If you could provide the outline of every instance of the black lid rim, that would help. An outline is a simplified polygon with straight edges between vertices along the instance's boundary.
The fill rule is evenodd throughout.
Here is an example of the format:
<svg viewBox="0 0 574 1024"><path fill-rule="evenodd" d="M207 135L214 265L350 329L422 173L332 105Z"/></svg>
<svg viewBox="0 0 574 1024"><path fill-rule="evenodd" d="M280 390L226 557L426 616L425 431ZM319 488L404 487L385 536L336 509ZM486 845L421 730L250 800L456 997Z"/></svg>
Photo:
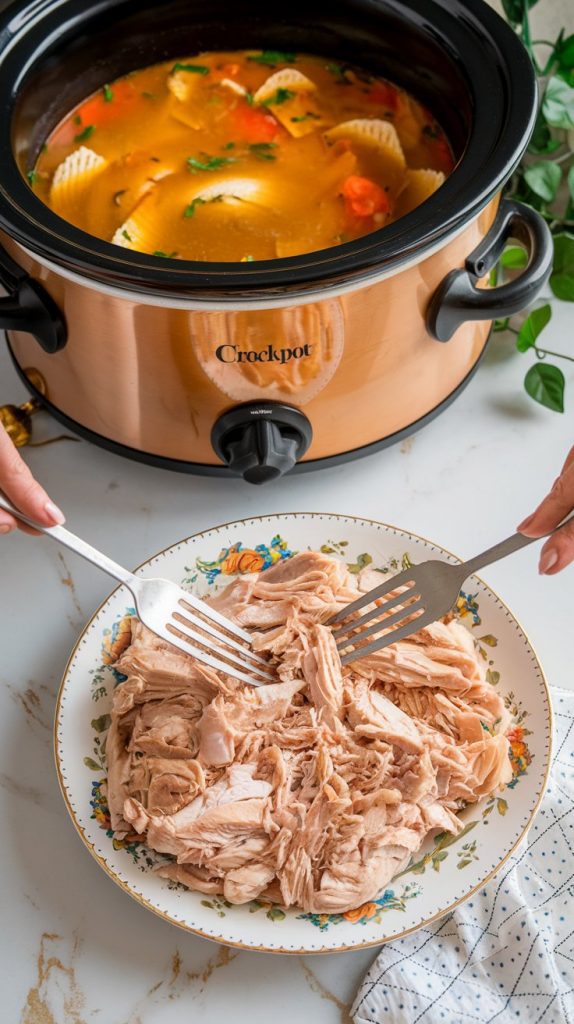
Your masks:
<svg viewBox="0 0 574 1024"><path fill-rule="evenodd" d="M466 16L468 32L480 32L497 49L509 85L505 124L492 125L489 111L479 103L475 105L475 121L465 152L444 185L420 207L394 223L351 242L299 256L241 264L167 260L120 248L81 231L57 216L33 194L15 162L10 143L10 116L0 128L0 222L0 229L32 253L97 283L152 296L177 296L197 299L258 300L280 295L293 297L316 291L354 287L375 277L394 274L408 263L417 262L472 221L504 185L520 161L533 130L537 107L536 81L530 60L517 35L481 0L428 0L429 20L431 3L444 19L445 12L455 22L460 36L460 19ZM11 31L13 44L19 33L24 44L27 31L25 14L34 6L37 17L45 19L59 17L63 25L66 6L74 0L62 0L56 5L40 0L31 6L28 0L16 0L0 19L0 77L11 94L10 82L3 67L3 47ZM14 50L12 46L10 78L14 81ZM410 0L400 0L407 12Z"/></svg>

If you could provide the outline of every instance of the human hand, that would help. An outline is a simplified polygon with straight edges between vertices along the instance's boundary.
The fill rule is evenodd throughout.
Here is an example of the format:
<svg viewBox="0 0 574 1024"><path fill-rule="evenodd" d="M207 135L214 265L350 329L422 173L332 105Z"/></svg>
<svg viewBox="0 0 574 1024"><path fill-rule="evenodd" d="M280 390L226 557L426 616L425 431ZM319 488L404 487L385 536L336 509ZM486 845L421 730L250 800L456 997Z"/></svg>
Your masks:
<svg viewBox="0 0 574 1024"><path fill-rule="evenodd" d="M550 532L574 507L574 446L568 454L560 475L554 483L550 492L534 512L517 527L518 531L529 537L541 537ZM545 543L541 551L539 569L540 574L554 575L574 561L574 520L572 520Z"/></svg>
<svg viewBox="0 0 574 1024"><path fill-rule="evenodd" d="M0 424L0 488L9 500L29 517L46 526L62 524L65 520L63 513L50 499L48 495L34 478L30 470L19 454L4 428ZM18 521L6 511L0 508L0 535L8 533L17 527L28 533L37 533Z"/></svg>

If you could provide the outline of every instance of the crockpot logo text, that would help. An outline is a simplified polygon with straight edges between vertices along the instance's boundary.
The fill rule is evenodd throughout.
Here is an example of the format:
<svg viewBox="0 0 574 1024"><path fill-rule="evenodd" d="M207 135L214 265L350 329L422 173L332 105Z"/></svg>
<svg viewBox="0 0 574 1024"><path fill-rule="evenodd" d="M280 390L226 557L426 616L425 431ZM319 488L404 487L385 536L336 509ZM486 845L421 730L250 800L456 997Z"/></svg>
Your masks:
<svg viewBox="0 0 574 1024"><path fill-rule="evenodd" d="M276 363L283 364L310 356L314 347L309 343L291 348L287 347L277 349L271 344L260 350L252 350L240 349L237 345L231 344L220 345L215 352L216 358L223 363Z"/></svg>

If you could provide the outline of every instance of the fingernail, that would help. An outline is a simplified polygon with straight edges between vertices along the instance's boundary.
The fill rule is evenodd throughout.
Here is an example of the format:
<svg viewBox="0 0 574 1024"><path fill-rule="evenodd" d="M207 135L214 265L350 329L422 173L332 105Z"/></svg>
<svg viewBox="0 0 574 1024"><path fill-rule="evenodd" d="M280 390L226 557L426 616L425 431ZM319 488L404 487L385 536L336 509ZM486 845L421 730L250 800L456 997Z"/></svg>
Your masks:
<svg viewBox="0 0 574 1024"><path fill-rule="evenodd" d="M556 551L552 549L543 553L541 556L539 564L539 574L545 574L558 562L558 555Z"/></svg>
<svg viewBox="0 0 574 1024"><path fill-rule="evenodd" d="M11 525L7 524L0 524L0 534L6 534L12 531L13 527Z"/></svg>
<svg viewBox="0 0 574 1024"><path fill-rule="evenodd" d="M46 512L55 524L62 525L65 521L65 517L63 513L52 501L48 501L44 507Z"/></svg>
<svg viewBox="0 0 574 1024"><path fill-rule="evenodd" d="M533 520L535 514L533 513L521 522L517 527L517 532L519 532L523 529L528 527Z"/></svg>

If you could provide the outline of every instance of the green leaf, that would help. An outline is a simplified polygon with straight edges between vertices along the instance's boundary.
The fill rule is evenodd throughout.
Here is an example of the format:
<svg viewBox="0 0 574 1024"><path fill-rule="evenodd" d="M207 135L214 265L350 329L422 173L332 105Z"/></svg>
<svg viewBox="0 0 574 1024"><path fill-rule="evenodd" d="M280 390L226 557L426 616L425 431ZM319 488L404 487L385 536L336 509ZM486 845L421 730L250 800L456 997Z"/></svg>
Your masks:
<svg viewBox="0 0 574 1024"><path fill-rule="evenodd" d="M208 75L210 70L208 66L181 63L177 62L173 66L170 73L173 74L180 71L204 75Z"/></svg>
<svg viewBox="0 0 574 1024"><path fill-rule="evenodd" d="M105 84L102 88L104 98L105 102L109 102L113 101L113 93L112 89L109 84Z"/></svg>
<svg viewBox="0 0 574 1024"><path fill-rule="evenodd" d="M278 907L274 906L267 911L266 916L269 920L274 921L280 921L284 920L286 915L284 911Z"/></svg>
<svg viewBox="0 0 574 1024"><path fill-rule="evenodd" d="M321 119L321 115L316 113L312 111L309 111L304 114L299 116L294 116L290 118L291 122L295 123L299 123L304 122L308 120L315 119Z"/></svg>
<svg viewBox="0 0 574 1024"><path fill-rule="evenodd" d="M202 160L192 157L187 158L188 169L193 173L200 171L212 171L235 162L235 158L231 157L213 156L206 154L202 154L206 158Z"/></svg>
<svg viewBox="0 0 574 1024"><path fill-rule="evenodd" d="M559 233L554 238L554 249L553 270L550 280L550 285L553 292L557 297L566 301L574 301L574 237L566 233Z"/></svg>
<svg viewBox="0 0 574 1024"><path fill-rule="evenodd" d="M516 346L519 352L524 352L534 346L537 338L549 322L552 315L552 311L549 303L531 312L523 323L516 340Z"/></svg>
<svg viewBox="0 0 574 1024"><path fill-rule="evenodd" d="M528 262L528 255L525 249L519 246L510 246L505 249L500 260L502 266L509 269L522 269L526 267Z"/></svg>
<svg viewBox="0 0 574 1024"><path fill-rule="evenodd" d="M469 865L472 861L472 860L468 858L464 858L459 861L458 860L457 867L458 869L462 869Z"/></svg>
<svg viewBox="0 0 574 1024"><path fill-rule="evenodd" d="M262 101L262 106L280 105L289 100L295 97L296 93L289 89L282 87L278 87L273 95Z"/></svg>
<svg viewBox="0 0 574 1024"><path fill-rule="evenodd" d="M536 4L539 0L502 0L502 5L507 18L513 26L519 25L522 21L525 13Z"/></svg>
<svg viewBox="0 0 574 1024"><path fill-rule="evenodd" d="M435 843L438 838L439 842L437 843L436 850L443 850L459 840L470 832L479 823L476 821L470 821L458 835L454 835L449 833L441 834L435 838Z"/></svg>
<svg viewBox="0 0 574 1024"><path fill-rule="evenodd" d="M568 172L567 179L570 196L573 202L574 200L574 162Z"/></svg>
<svg viewBox="0 0 574 1024"><path fill-rule="evenodd" d="M247 56L249 61L272 67L279 63L295 63L297 58L295 53L289 52L270 50L264 50L259 54Z"/></svg>
<svg viewBox="0 0 574 1024"><path fill-rule="evenodd" d="M546 88L542 105L542 111L548 123L552 126L567 129L574 127L574 88L558 76L554 76L549 81Z"/></svg>
<svg viewBox="0 0 574 1024"><path fill-rule="evenodd" d="M87 140L92 135L95 130L94 125L88 125L79 133L74 137L74 141L78 142L82 142Z"/></svg>
<svg viewBox="0 0 574 1024"><path fill-rule="evenodd" d="M498 642L497 638L491 634L487 634L478 638L479 641L484 643L488 646L493 647L497 646Z"/></svg>
<svg viewBox="0 0 574 1024"><path fill-rule="evenodd" d="M560 42L555 51L555 57L562 68L569 70L574 68L574 35L571 35Z"/></svg>
<svg viewBox="0 0 574 1024"><path fill-rule="evenodd" d="M524 380L524 385L527 392L533 399L550 410L562 413L564 409L564 396L565 380L562 371L557 367L540 361L529 369Z"/></svg>
<svg viewBox="0 0 574 1024"><path fill-rule="evenodd" d="M550 203L555 199L562 177L562 170L559 165L550 161L540 161L527 167L524 172L524 179L535 194L542 198L546 203Z"/></svg>
<svg viewBox="0 0 574 1024"><path fill-rule="evenodd" d="M503 332L507 330L510 320L510 316L503 319L495 320L492 328L494 333L498 333Z"/></svg>
<svg viewBox="0 0 574 1024"><path fill-rule="evenodd" d="M196 208L200 205L204 205L206 201L200 197L197 197L185 208L183 216L186 218L192 218L195 214Z"/></svg>
<svg viewBox="0 0 574 1024"><path fill-rule="evenodd" d="M252 155L263 161L267 161L276 160L276 155L271 151L277 147L277 143L265 142L254 143L248 145L249 150Z"/></svg>
<svg viewBox="0 0 574 1024"><path fill-rule="evenodd" d="M540 127L535 128L534 133L528 147L528 151L536 155L543 155L548 156L560 149L563 144L561 140L553 138L550 129L542 118L540 121Z"/></svg>
<svg viewBox="0 0 574 1024"><path fill-rule="evenodd" d="M356 563L348 564L347 569L353 574L358 574L362 569L371 564L373 560L371 555L367 553L361 553L357 558Z"/></svg>
<svg viewBox="0 0 574 1024"><path fill-rule="evenodd" d="M83 760L84 765L91 770L99 772L103 771L103 767L90 757L84 757Z"/></svg>
<svg viewBox="0 0 574 1024"><path fill-rule="evenodd" d="M108 729L111 723L111 716L108 714L103 714L98 718L92 719L91 724L92 728L98 733L101 733Z"/></svg>

